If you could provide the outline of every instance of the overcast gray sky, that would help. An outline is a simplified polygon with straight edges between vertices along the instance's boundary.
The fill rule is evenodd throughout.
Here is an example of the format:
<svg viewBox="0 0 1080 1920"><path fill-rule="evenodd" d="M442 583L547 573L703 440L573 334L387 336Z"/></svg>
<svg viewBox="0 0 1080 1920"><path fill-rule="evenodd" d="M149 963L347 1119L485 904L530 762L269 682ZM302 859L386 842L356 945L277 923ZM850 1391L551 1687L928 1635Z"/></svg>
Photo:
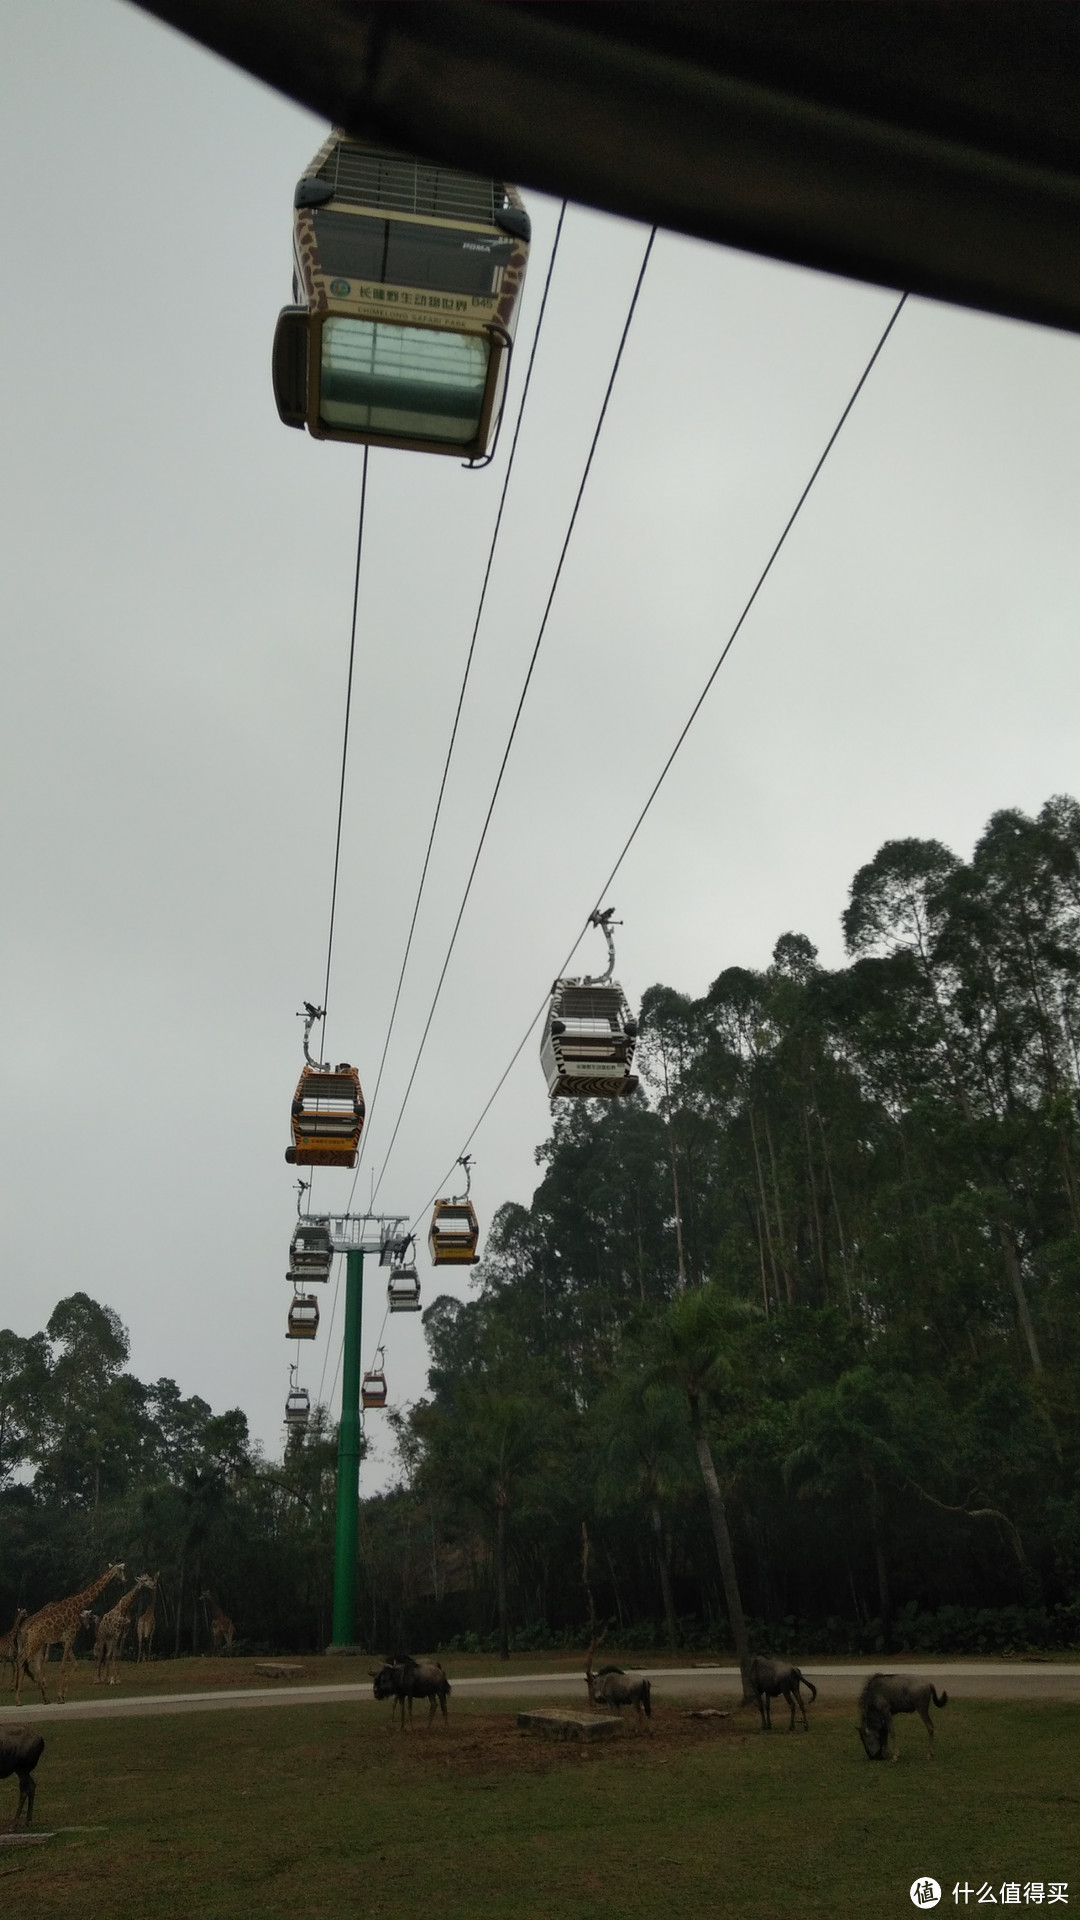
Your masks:
<svg viewBox="0 0 1080 1920"><path fill-rule="evenodd" d="M283 1153L301 1052L296 1008L322 991L362 454L281 427L267 368L275 315L289 297L292 185L326 133L322 124L118 0L3 0L0 27L8 276L5 306L3 899L2 1320L28 1335L76 1287L116 1307L131 1330L133 1370L247 1411L256 1435L277 1451L287 1374L285 1261L295 1202ZM656 979L696 995L728 964L764 965L781 931L804 930L835 965L848 882L886 837L937 836L965 855L991 811L1077 790L1080 342L1071 336L911 301L611 894L622 920L618 970L633 1000ZM665 234L658 239L489 842L380 1203L414 1214L451 1164L570 945L896 300L886 293ZM509 435L492 469L469 475L448 459L373 452L328 1046L374 1082L502 479ZM574 207L568 215L440 837L370 1146L380 1164L466 877L646 239L644 229ZM550 1113L532 1041L474 1143L478 1210L530 1196ZM392 1401L423 1391L425 1356L418 1318L395 1317L386 1342ZM522 183L535 226L520 341L530 343L558 208ZM302 1354L311 1394L334 1374L339 1327ZM365 1359L382 1323L385 1275L368 1264ZM349 1177L316 1173L315 1205L344 1205ZM426 1303L445 1288L421 1254Z"/></svg>

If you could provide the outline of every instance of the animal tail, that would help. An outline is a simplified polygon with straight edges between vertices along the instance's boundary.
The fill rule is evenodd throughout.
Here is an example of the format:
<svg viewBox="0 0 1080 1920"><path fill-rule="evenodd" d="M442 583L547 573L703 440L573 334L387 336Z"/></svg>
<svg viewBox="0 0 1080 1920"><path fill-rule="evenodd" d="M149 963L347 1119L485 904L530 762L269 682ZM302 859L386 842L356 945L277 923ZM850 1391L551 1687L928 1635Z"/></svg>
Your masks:
<svg viewBox="0 0 1080 1920"><path fill-rule="evenodd" d="M931 1683L931 1689L933 1704L940 1709L946 1707L948 1703L948 1695L945 1690L939 1695Z"/></svg>
<svg viewBox="0 0 1080 1920"><path fill-rule="evenodd" d="M796 1667L795 1672L797 1682L807 1687L810 1691L812 1699L816 1701L817 1694L817 1690L814 1684Z"/></svg>
<svg viewBox="0 0 1080 1920"><path fill-rule="evenodd" d="M651 1683L647 1678L642 1681L642 1702L646 1716L651 1718Z"/></svg>

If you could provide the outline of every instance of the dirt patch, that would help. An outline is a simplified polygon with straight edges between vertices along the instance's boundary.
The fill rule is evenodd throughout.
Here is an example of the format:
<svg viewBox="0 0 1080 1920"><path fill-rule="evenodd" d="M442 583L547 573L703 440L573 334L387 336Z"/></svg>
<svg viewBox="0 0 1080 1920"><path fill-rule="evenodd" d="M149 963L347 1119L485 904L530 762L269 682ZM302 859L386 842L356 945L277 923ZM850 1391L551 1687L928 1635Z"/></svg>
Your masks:
<svg viewBox="0 0 1080 1920"><path fill-rule="evenodd" d="M639 1726L627 1715L624 1737L614 1744L540 1743L516 1727L516 1710L498 1713L479 1711L454 1714L446 1721L394 1732L395 1750L419 1768L448 1768L463 1775L512 1774L545 1774L615 1760L643 1765L695 1747L736 1742L747 1736L745 1729L733 1729L732 1721L688 1721L679 1707L654 1707L652 1718Z"/></svg>

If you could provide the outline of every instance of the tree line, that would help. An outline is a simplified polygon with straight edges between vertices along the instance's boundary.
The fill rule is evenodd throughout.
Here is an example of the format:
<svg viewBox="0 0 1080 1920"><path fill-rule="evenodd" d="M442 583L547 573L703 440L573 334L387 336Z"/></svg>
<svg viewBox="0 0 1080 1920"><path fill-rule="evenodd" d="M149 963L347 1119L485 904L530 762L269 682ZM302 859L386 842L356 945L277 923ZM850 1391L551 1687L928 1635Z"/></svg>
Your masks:
<svg viewBox="0 0 1080 1920"><path fill-rule="evenodd" d="M642 1002L639 1094L614 1103L563 1103L537 1156L541 1177L530 1206L504 1205L493 1220L472 1299L436 1298L423 1317L431 1358L427 1396L394 1416L401 1475L391 1491L360 1503L359 1631L366 1644L534 1646L579 1637L592 1617L610 1620L609 1644L698 1644L746 1650L971 1650L1080 1640L1078 1313L1080 1309L1080 806L1059 796L1037 815L995 813L967 863L936 841L891 841L855 876L843 922L848 964L827 970L805 935L783 934L766 969L727 968L699 1000L657 985ZM320 1646L329 1635L335 1433L325 1408L276 1464L259 1458L240 1412L217 1415L167 1381L145 1388L124 1370L127 1342L115 1315L76 1294L30 1342L0 1333L0 1610L101 1554L140 1552L169 1568L177 1649L201 1642L191 1598L208 1580L253 1645Z"/></svg>

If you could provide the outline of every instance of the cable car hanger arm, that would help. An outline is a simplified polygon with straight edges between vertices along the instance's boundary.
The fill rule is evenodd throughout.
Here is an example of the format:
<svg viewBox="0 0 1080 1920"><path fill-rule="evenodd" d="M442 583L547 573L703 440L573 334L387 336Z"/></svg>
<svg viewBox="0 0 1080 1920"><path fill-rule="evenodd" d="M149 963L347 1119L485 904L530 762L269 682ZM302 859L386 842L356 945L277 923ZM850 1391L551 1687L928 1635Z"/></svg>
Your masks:
<svg viewBox="0 0 1080 1920"><path fill-rule="evenodd" d="M309 1039L313 1026L320 1020L325 1018L325 1008L316 1006L312 1003L304 1001L304 1012L297 1011L297 1017L304 1019L303 1049L307 1065L318 1072L330 1072L330 1064L313 1059L309 1047Z"/></svg>

